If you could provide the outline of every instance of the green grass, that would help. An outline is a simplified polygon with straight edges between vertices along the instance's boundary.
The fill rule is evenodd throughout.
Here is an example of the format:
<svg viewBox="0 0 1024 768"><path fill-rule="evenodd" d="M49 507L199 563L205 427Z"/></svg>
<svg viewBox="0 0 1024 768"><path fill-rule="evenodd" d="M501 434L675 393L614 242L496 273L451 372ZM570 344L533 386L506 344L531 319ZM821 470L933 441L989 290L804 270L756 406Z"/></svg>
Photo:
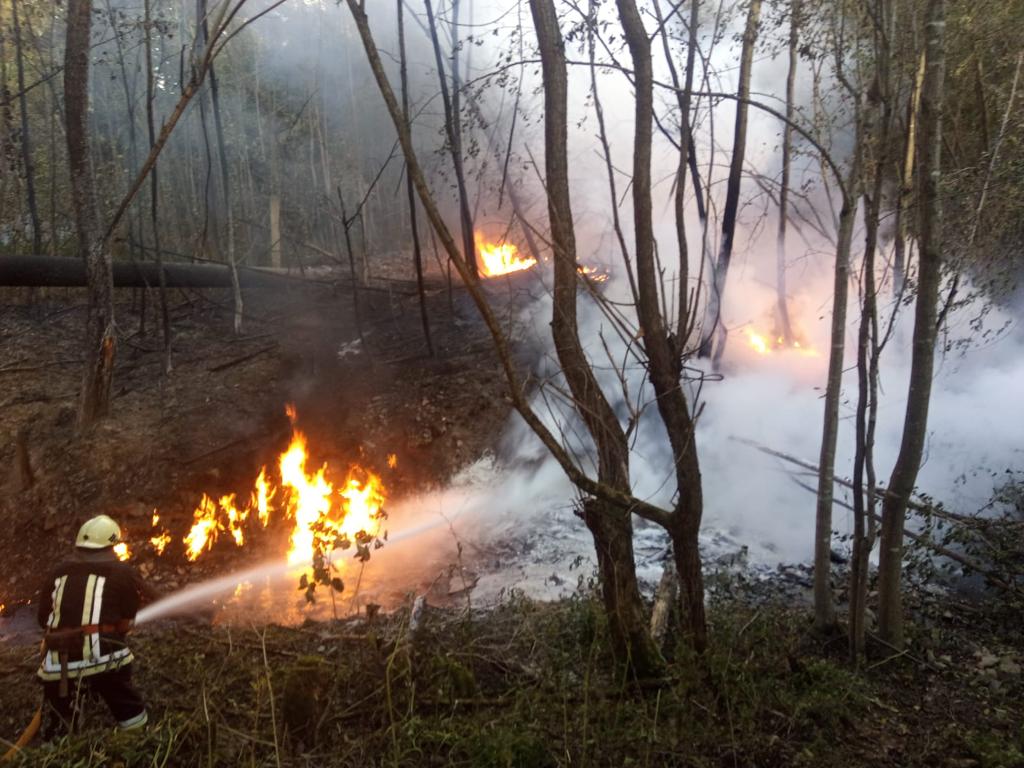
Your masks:
<svg viewBox="0 0 1024 768"><path fill-rule="evenodd" d="M22 754L20 764L46 766L457 766L488 768L520 766L778 766L941 765L948 755L962 755L966 765L1001 767L1022 764L1020 734L1012 729L1020 707L1003 714L1004 728L989 728L977 715L964 728L947 700L937 714L913 708L920 691L948 685L951 697L962 695L965 714L975 702L976 690L924 672L902 657L864 673L850 670L841 655L828 656L810 634L805 614L782 607L712 606L712 649L700 659L683 647L674 648L668 678L659 686L636 687L619 678L604 641L604 616L592 598L583 596L549 605L515 597L489 612L432 611L415 639L410 637L402 615L379 619L373 626L340 622L296 628L216 628L189 626L143 632L134 640L140 660L138 677L154 715L148 731L137 736L115 735L102 705L92 706L81 734ZM27 678L8 676L2 716L21 710L27 720L37 692Z"/></svg>

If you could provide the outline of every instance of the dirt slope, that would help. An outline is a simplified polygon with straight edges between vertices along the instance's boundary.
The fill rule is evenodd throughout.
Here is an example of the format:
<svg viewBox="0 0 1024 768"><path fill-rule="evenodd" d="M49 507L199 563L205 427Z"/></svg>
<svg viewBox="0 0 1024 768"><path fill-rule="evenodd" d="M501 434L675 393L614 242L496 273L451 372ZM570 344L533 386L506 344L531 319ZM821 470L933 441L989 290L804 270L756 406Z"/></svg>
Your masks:
<svg viewBox="0 0 1024 768"><path fill-rule="evenodd" d="M312 459L343 467L357 461L384 474L392 496L442 483L452 472L480 454L500 432L508 413L504 381L474 310L457 302L454 315L444 289L434 289L429 301L437 358L426 356L415 300L405 284L386 284L389 289L360 292L363 342L359 342L348 291L327 285L302 287L283 281L282 290L248 295L245 335L233 338L224 293L171 292L175 365L170 377L162 376L157 335L138 333L139 317L126 290L118 313L120 338L112 417L86 435L78 434L74 421L85 306L82 291L54 290L28 307L9 291L0 303L0 517L10 535L0 537L0 602L10 607L33 597L42 565L63 554L80 523L96 513L110 513L125 523L139 566L169 587L227 567L244 554L226 546L193 567L176 554L155 560L146 543L154 507L177 538L185 531L199 495L249 490L260 465L273 462L289 438L285 402L297 404L300 426L309 436ZM19 491L14 476L16 434L25 432L34 484ZM387 470L387 454L397 455L397 469Z"/></svg>

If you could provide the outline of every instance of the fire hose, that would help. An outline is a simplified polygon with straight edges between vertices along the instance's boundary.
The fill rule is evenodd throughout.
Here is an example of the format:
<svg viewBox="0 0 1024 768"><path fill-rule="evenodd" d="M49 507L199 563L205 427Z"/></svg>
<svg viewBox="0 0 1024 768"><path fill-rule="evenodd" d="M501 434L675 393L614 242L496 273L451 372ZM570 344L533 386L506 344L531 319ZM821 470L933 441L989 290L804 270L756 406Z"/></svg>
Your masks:
<svg viewBox="0 0 1024 768"><path fill-rule="evenodd" d="M35 736L40 727L42 718L42 705L36 711L31 721L21 735L0 759L0 763L5 763L11 761L24 747L28 745Z"/></svg>

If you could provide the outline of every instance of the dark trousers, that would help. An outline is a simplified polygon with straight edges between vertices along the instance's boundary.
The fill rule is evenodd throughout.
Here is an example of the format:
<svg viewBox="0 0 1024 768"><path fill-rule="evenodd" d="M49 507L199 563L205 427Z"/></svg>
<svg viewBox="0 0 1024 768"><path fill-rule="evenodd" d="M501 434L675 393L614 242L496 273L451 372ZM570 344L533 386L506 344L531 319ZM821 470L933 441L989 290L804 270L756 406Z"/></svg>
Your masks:
<svg viewBox="0 0 1024 768"><path fill-rule="evenodd" d="M68 697L60 697L60 681L44 681L45 710L47 715L44 738L52 739L75 728L80 702L91 693L102 699L122 728L144 724L146 709L142 697L133 687L131 682L132 668L131 664L117 670L76 679L68 680Z"/></svg>

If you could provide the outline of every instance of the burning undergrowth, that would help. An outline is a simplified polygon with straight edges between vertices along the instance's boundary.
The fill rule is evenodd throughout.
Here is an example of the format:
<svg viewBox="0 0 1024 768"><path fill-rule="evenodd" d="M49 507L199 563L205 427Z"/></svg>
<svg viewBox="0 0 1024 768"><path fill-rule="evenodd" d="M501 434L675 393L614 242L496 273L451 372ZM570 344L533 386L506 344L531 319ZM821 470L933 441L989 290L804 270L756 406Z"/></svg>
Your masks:
<svg viewBox="0 0 1024 768"><path fill-rule="evenodd" d="M187 531L176 535L164 526L160 510L153 510L148 546L157 557L171 556L176 551L191 564L225 547L245 548L262 538L272 547L283 545L283 529L288 529L286 558L289 565L301 568L313 565L316 580L334 585L340 591L340 579L321 574L341 566L326 566L325 556L337 550L353 550L357 560L364 562L370 558L371 548L381 548L387 539L385 502L387 491L380 475L358 464L350 464L343 477L336 477L334 470L325 462L316 468L311 458L308 437L296 425L298 412L289 404L286 409L291 426L290 442L274 464L261 466L250 490L242 493L203 493L195 507ZM393 470L398 462L392 453L388 459L389 468ZM118 555L129 560L131 552L125 547Z"/></svg>
<svg viewBox="0 0 1024 768"><path fill-rule="evenodd" d="M518 246L514 243L503 238L492 242L481 231L475 231L474 235L481 277L489 279L531 271L538 265L538 258L530 254L522 254ZM596 283L606 283L610 277L610 272L604 267L580 264L577 268L578 273L583 278Z"/></svg>

